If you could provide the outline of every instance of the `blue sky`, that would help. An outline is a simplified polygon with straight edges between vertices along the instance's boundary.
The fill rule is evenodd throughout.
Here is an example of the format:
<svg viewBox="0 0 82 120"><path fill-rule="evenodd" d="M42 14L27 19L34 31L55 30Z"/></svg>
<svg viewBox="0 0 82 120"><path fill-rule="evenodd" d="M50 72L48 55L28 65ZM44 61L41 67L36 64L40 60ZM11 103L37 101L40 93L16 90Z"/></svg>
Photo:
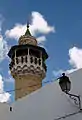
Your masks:
<svg viewBox="0 0 82 120"><path fill-rule="evenodd" d="M53 27L54 30L47 31L47 33L46 34L43 30L41 33L41 28L38 30L37 35L35 32L34 34L38 40L38 37L43 37L41 43L47 50L49 57L49 58L46 62L46 63L48 67L47 75L45 79L49 81L49 80L56 79L59 74L64 71L68 73L69 73L75 70L82 68L82 1L80 0L79 1L75 0L44 0L46 1L40 0L42 1L34 0L10 0L6 1L4 0L0 0L0 26L1 30L0 31L2 43L1 43L2 45L4 41L5 48L6 50L3 49L3 45L0 49L1 54L0 67L0 73L4 82L4 90L14 89L14 83L9 73L8 64L9 64L9 60L4 53L12 46L18 43L17 42L15 35L17 34L12 35L11 30L14 29L14 33L18 24L22 25L21 28L25 27L28 18L30 15L31 17L33 12L38 13L42 16L38 16L40 17L43 16L43 18L47 23L48 26L46 27ZM17 33L18 37L20 36ZM2 53L1 51L5 51L3 52ZM13 100L13 95L12 98Z"/></svg>

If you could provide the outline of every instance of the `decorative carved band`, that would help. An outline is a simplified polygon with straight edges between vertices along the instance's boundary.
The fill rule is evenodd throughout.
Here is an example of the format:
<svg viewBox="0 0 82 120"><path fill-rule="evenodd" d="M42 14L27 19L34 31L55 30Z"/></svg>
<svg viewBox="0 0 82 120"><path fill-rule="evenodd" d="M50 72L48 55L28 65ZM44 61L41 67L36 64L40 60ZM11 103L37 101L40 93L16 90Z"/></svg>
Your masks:
<svg viewBox="0 0 82 120"><path fill-rule="evenodd" d="M32 74L37 75L43 78L45 77L45 73L43 69L42 71L40 67L36 67L36 69L32 64L29 68L27 65L22 66L24 67L18 66L16 67L18 68L13 68L12 72L11 70L12 74L16 75L15 74L21 75L21 74L25 75L23 74L29 74L27 73L34 75Z"/></svg>

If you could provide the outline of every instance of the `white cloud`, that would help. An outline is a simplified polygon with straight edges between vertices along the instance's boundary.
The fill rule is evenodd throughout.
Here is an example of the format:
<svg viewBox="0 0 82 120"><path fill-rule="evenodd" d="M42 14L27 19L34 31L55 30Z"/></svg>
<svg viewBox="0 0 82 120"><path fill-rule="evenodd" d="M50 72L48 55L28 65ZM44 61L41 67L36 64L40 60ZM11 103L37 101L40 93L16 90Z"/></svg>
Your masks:
<svg viewBox="0 0 82 120"><path fill-rule="evenodd" d="M55 28L53 26L49 26L48 23L44 18L39 12L32 12L32 17L31 30L35 36L36 33L40 33L47 34L51 32L55 32Z"/></svg>
<svg viewBox="0 0 82 120"><path fill-rule="evenodd" d="M74 68L64 71L66 74L69 74L77 70L77 68Z"/></svg>
<svg viewBox="0 0 82 120"><path fill-rule="evenodd" d="M57 77L58 76L62 74L64 72L67 74L71 73L81 68L82 68L82 49L77 47L73 47L69 49L69 64L70 64L72 68L68 70L60 70L56 71L56 70L53 71L53 75Z"/></svg>
<svg viewBox="0 0 82 120"><path fill-rule="evenodd" d="M69 58L70 56L69 62L73 67L78 69L81 68L82 68L82 49L76 47L72 47L74 48L69 49Z"/></svg>
<svg viewBox="0 0 82 120"><path fill-rule="evenodd" d="M16 24L12 29L8 30L7 29L5 33L6 37L11 38L18 40L19 37L25 33L26 29L26 25L18 24Z"/></svg>
<svg viewBox="0 0 82 120"><path fill-rule="evenodd" d="M8 93L4 91L4 83L2 79L2 76L0 74L0 102L3 102L1 103L10 101L10 96L12 96Z"/></svg>
<svg viewBox="0 0 82 120"><path fill-rule="evenodd" d="M4 20L1 14L0 16L0 62L6 58L7 57L8 47L7 42L4 40L2 35L1 34L2 26L1 28L2 24L3 20ZM10 94L4 91L4 84L1 74L0 76L0 102L8 102L10 99ZM0 69L1 69L1 68L0 67Z"/></svg>
<svg viewBox="0 0 82 120"><path fill-rule="evenodd" d="M30 30L33 36L35 36L40 33L41 34L45 34L43 35L50 33L51 32L55 32L55 28L52 26L48 25L48 23L44 18L39 12L32 12L31 17L32 18L31 21ZM11 29L6 31L5 33L6 37L16 39L18 40L19 37L25 33L26 29L26 24L22 25L23 24L17 24ZM45 39L46 41L45 36L43 36L38 39L40 39L39 43L41 40L41 43L43 39L45 42Z"/></svg>
<svg viewBox="0 0 82 120"><path fill-rule="evenodd" d="M3 38L1 34L0 37L0 62L6 58L7 56L8 51L8 47L7 43Z"/></svg>
<svg viewBox="0 0 82 120"><path fill-rule="evenodd" d="M1 36L2 24L4 19L2 15L0 13L0 61L1 63L3 59L4 60L7 56L8 48L7 42L4 40L2 34Z"/></svg>
<svg viewBox="0 0 82 120"><path fill-rule="evenodd" d="M45 36L41 36L37 38L37 40L38 44L43 43L45 40L46 42L46 37Z"/></svg>

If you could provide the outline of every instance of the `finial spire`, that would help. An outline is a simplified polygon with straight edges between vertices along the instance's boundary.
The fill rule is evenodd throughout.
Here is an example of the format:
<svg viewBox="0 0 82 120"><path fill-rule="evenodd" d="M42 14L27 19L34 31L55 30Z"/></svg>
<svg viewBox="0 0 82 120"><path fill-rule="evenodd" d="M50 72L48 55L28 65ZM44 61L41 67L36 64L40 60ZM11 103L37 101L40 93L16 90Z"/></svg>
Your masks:
<svg viewBox="0 0 82 120"><path fill-rule="evenodd" d="M27 30L29 27L29 21L27 21Z"/></svg>
<svg viewBox="0 0 82 120"><path fill-rule="evenodd" d="M31 34L29 30L29 21L27 21L27 29L25 33L26 36L31 36Z"/></svg>
<svg viewBox="0 0 82 120"><path fill-rule="evenodd" d="M29 13L27 20L27 27L28 29L31 21L31 15Z"/></svg>

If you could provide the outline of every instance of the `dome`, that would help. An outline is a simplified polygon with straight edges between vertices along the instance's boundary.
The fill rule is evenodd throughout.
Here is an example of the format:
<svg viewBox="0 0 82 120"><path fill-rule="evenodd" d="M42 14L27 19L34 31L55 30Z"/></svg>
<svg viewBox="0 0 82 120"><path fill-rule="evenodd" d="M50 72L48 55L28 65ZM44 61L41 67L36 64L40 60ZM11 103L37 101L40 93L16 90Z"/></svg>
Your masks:
<svg viewBox="0 0 82 120"><path fill-rule="evenodd" d="M19 39L19 45L21 45L28 44L37 46L37 42L36 38L32 36L29 30L29 25L27 25L27 29L25 33L25 35L21 36Z"/></svg>

